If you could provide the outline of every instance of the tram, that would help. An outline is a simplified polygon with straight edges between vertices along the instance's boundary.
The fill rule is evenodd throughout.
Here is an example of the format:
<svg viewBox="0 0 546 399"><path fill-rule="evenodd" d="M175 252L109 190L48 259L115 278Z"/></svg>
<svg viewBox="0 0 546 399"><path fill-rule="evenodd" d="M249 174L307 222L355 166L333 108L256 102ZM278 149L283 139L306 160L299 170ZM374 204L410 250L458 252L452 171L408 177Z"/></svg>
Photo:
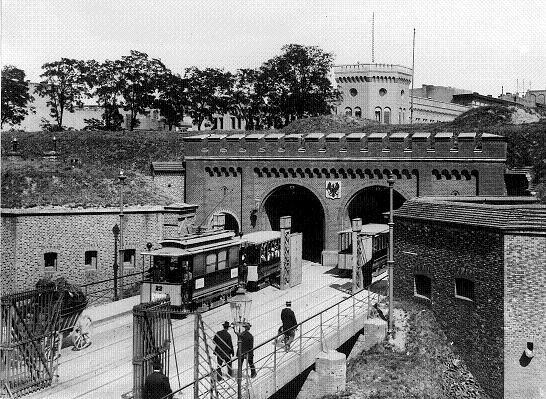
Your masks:
<svg viewBox="0 0 546 399"><path fill-rule="evenodd" d="M161 248L151 251L141 253L145 264L151 265L143 277L141 292L141 303L153 301L169 297L172 306L181 313L187 313L199 308L207 309L224 304L240 283L244 283L248 289L259 289L263 282L268 282L280 273L280 232L270 231L252 232L241 237L235 236L233 231L215 229L198 234L194 234L176 239L170 239L160 242Z"/></svg>
<svg viewBox="0 0 546 399"><path fill-rule="evenodd" d="M388 233L389 233L388 225L384 224L375 224L371 223L362 225L362 229L359 233L359 238L363 240L363 246L365 259L365 263L369 268L370 264L372 272L376 272L385 267L386 263L389 239ZM338 234L338 269L345 270L352 270L353 262L352 229L340 231Z"/></svg>
<svg viewBox="0 0 546 399"><path fill-rule="evenodd" d="M243 272L242 279L246 284L246 288L251 291L257 290L262 286L269 283L274 283L279 279L280 271L280 231L259 231L243 235L241 246L241 263Z"/></svg>

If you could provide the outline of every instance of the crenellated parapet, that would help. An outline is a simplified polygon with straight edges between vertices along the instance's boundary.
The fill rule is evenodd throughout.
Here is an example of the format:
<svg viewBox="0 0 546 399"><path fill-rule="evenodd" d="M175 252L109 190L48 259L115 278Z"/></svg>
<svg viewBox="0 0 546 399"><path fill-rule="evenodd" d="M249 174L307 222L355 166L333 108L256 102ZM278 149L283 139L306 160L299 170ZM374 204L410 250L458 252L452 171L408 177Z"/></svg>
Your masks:
<svg viewBox="0 0 546 399"><path fill-rule="evenodd" d="M384 132L362 133L323 133L291 134L264 132L247 132L228 135L224 134L206 133L184 138L186 159L197 158L217 159L228 158L261 158L265 159L292 158L307 158L315 160L325 159L393 159L397 160L408 159L437 159L499 161L503 162L506 158L506 143L504 137L488 133L465 132L461 133L445 132L400 132L388 133Z"/></svg>

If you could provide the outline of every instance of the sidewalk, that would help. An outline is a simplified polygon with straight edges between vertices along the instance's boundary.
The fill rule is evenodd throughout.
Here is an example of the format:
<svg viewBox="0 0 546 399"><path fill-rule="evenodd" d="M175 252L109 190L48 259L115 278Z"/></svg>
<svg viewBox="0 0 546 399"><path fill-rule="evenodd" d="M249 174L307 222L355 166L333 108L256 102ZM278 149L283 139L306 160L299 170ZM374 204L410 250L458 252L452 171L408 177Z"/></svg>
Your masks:
<svg viewBox="0 0 546 399"><path fill-rule="evenodd" d="M98 326L114 319L115 318L131 313L134 306L140 303L140 296L137 295L114 302L99 305L86 308L82 314L84 316L89 316L94 326Z"/></svg>

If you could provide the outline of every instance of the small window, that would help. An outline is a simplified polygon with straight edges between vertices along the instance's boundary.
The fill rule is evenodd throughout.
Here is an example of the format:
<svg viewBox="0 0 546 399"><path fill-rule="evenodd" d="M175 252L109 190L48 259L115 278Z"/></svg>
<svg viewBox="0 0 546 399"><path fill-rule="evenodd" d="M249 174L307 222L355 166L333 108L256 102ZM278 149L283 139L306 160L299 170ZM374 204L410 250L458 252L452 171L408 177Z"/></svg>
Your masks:
<svg viewBox="0 0 546 399"><path fill-rule="evenodd" d="M387 94L387 90L385 88L381 88L379 91L379 95L381 96L385 96Z"/></svg>
<svg viewBox="0 0 546 399"><path fill-rule="evenodd" d="M455 296L463 299L474 300L474 282L471 280L463 278L455 278Z"/></svg>
<svg viewBox="0 0 546 399"><path fill-rule="evenodd" d="M414 277L414 295L427 298L427 299L431 299L431 278L427 276L423 275L416 274Z"/></svg>
<svg viewBox="0 0 546 399"><path fill-rule="evenodd" d="M57 270L57 253L53 252L49 252L44 254L44 267L50 270Z"/></svg>
<svg viewBox="0 0 546 399"><path fill-rule="evenodd" d="M241 117L239 117L237 118L238 128L240 131L242 123Z"/></svg>
<svg viewBox="0 0 546 399"><path fill-rule="evenodd" d="M135 249L125 249L123 252L123 257L124 267L135 267L136 251Z"/></svg>
<svg viewBox="0 0 546 399"><path fill-rule="evenodd" d="M348 116L352 116L352 109L350 107L346 107L345 110L345 115Z"/></svg>
<svg viewBox="0 0 546 399"><path fill-rule="evenodd" d="M235 117L231 117L231 129L234 130L236 129L236 119Z"/></svg>
<svg viewBox="0 0 546 399"><path fill-rule="evenodd" d="M85 267L89 269L97 269L97 251L86 251L85 254Z"/></svg>
<svg viewBox="0 0 546 399"><path fill-rule="evenodd" d="M355 113L355 117L361 118L362 116L362 112L360 107L355 107L354 111Z"/></svg>
<svg viewBox="0 0 546 399"><path fill-rule="evenodd" d="M349 92L351 96L355 97L358 93L358 92L355 88L351 88Z"/></svg>
<svg viewBox="0 0 546 399"><path fill-rule="evenodd" d="M225 250L223 250L218 253L218 270L221 270L226 268L227 260L227 251Z"/></svg>
<svg viewBox="0 0 546 399"><path fill-rule="evenodd" d="M224 121L223 117L219 117L221 118L218 118L219 122L219 130L223 130L224 128Z"/></svg>
<svg viewBox="0 0 546 399"><path fill-rule="evenodd" d="M380 107L376 107L375 110L375 120L379 122L381 122L381 117L382 109Z"/></svg>
<svg viewBox="0 0 546 399"><path fill-rule="evenodd" d="M217 258L216 254L212 253L214 254L208 254L206 257L205 262L206 270L206 274L214 272L216 269L216 262Z"/></svg>

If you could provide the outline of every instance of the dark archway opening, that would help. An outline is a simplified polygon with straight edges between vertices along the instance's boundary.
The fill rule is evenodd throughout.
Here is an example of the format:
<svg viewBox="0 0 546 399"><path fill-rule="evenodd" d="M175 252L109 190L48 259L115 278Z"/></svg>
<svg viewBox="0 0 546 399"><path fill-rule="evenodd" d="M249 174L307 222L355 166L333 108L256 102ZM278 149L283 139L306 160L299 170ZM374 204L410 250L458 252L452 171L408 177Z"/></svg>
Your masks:
<svg viewBox="0 0 546 399"><path fill-rule="evenodd" d="M236 218L231 214L230 213L222 212L225 216L225 230L231 230L235 232L235 236L239 234L239 225Z"/></svg>
<svg viewBox="0 0 546 399"><path fill-rule="evenodd" d="M272 230L280 230L280 217L285 216L291 216L292 220L292 232L302 232L302 258L315 262L321 262L321 255L324 248L324 210L318 198L309 189L296 185L285 185L274 190L266 200L264 205L264 209L269 221Z"/></svg>
<svg viewBox="0 0 546 399"><path fill-rule="evenodd" d="M370 223L387 223L388 219L384 217L384 213L389 211L389 188L384 186L372 186L359 191L350 202L347 207L349 219L361 218L363 224ZM393 209L397 209L405 202L405 198L394 189L393 196Z"/></svg>

